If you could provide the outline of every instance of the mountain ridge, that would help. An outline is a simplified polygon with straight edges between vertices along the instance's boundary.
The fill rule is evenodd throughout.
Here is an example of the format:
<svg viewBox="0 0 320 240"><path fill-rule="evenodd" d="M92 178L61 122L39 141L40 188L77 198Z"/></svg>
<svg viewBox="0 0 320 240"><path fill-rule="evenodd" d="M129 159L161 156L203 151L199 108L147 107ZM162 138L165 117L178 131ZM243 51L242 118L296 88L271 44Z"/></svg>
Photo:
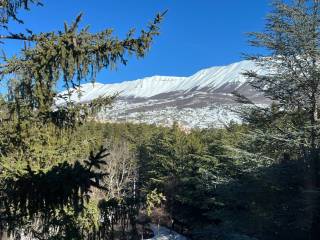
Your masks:
<svg viewBox="0 0 320 240"><path fill-rule="evenodd" d="M89 97L95 97L118 93L120 96L129 97L138 97L147 98L164 93L178 91L182 91L199 90L203 88L208 87L212 90L218 89L228 83L239 84L247 83L247 79L240 73L247 70L256 70L258 69L253 62L246 60L243 61L238 62L224 66L216 66L200 70L194 74L188 77L164 76L157 75L140 79L128 81L124 81L119 83L105 84L97 82L93 84L91 83L86 83L81 85L82 97L76 101L86 100ZM88 93L88 97L84 97Z"/></svg>
<svg viewBox="0 0 320 240"><path fill-rule="evenodd" d="M141 79L110 84L94 83L87 83L80 86L81 94L76 90L70 97L71 101L83 103L89 102L99 97L118 94L118 98L113 105L113 108L106 109L98 115L101 120L120 121L147 122L145 123L170 125L172 122L176 121L191 128L198 127L219 126L232 120L239 121L239 119L232 110L239 108L242 105L234 101L233 92L237 91L259 104L264 104L265 100L260 93L256 92L250 85L247 78L241 73L252 70L262 72L261 68L257 67L253 61L245 60L224 66L219 66L203 69L188 77L162 76L154 76Z"/></svg>

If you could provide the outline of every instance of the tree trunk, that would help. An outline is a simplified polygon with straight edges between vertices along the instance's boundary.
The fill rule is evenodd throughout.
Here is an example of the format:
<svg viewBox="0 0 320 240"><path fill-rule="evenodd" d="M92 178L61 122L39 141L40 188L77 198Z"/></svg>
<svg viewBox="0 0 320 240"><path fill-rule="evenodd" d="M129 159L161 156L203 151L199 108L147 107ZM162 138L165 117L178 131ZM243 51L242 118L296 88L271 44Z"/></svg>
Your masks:
<svg viewBox="0 0 320 240"><path fill-rule="evenodd" d="M10 239L7 234L6 232L0 230L0 240L9 240Z"/></svg>

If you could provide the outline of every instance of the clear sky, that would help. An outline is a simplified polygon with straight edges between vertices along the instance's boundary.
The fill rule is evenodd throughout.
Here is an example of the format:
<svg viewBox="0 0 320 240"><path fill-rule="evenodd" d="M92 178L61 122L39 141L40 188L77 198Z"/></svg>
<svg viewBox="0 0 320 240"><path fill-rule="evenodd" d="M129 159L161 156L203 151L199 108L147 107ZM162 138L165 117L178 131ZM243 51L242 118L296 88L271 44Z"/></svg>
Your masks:
<svg viewBox="0 0 320 240"><path fill-rule="evenodd" d="M169 9L161 28L161 35L156 38L151 50L144 59L138 60L134 57L130 58L127 66L119 66L117 70L112 72L104 71L98 75L97 82L109 83L135 79L155 75L188 76L203 68L219 65L223 65L242 60L242 53L253 52L253 48L248 47L246 33L252 31L262 31L264 27L264 19L270 8L270 0L43 0L44 7L33 7L30 12L23 11L21 16L25 22L25 26L16 26L12 29L30 28L35 32L57 30L62 30L64 21L71 22L80 11L84 13L82 25L89 25L92 32L100 31L106 28L113 28L116 35L123 37L130 28L134 27L138 30L144 27L157 13ZM7 51L11 53L17 50L22 46L18 41L13 44L7 45Z"/></svg>

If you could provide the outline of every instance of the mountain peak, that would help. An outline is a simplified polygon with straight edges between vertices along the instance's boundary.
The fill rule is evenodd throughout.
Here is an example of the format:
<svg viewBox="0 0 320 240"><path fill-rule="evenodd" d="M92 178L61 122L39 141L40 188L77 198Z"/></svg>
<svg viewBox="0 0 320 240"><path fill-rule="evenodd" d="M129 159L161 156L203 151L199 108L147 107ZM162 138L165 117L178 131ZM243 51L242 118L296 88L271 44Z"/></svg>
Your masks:
<svg viewBox="0 0 320 240"><path fill-rule="evenodd" d="M203 89L207 88L212 90L216 90L229 84L244 84L247 80L241 73L247 70L257 69L253 62L249 61L242 61L225 66L217 66L201 70L188 77L162 76L158 75L135 80L111 84L93 83L86 83L81 86L82 93L80 97L76 96L71 97L73 100L81 102L91 100L100 96L111 95L118 93L122 97L145 98L153 97L157 95L173 92L187 92L196 89Z"/></svg>
<svg viewBox="0 0 320 240"><path fill-rule="evenodd" d="M160 76L153 76L135 80L111 84L93 83L88 83L81 85L81 95L77 92L71 95L71 100L75 102L89 102L98 97L112 95L118 93L119 97L114 103L112 109L106 109L97 115L99 119L105 121L129 121L134 122L141 121L147 123L169 125L176 121L187 127L196 127L221 126L225 123L231 121L238 121L239 119L231 109L237 109L240 105L234 101L232 92L236 90L248 97L257 103L265 103L265 99L247 84L247 79L241 74L248 70L253 70L260 71L254 63L250 61L243 61L224 66L217 66L201 70L188 77Z"/></svg>

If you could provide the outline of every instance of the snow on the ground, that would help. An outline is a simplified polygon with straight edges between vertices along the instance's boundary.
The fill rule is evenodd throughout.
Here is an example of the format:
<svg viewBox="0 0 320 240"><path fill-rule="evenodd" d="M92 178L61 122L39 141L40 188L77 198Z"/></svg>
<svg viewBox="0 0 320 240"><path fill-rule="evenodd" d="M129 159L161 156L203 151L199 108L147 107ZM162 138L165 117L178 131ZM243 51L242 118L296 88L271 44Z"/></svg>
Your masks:
<svg viewBox="0 0 320 240"><path fill-rule="evenodd" d="M176 233L176 232L169 229L165 227L160 226L158 230L158 226L154 224L150 224L150 228L151 228L155 236L153 238L147 239L145 240L187 240L187 238L186 237L181 235L181 234Z"/></svg>
<svg viewBox="0 0 320 240"><path fill-rule="evenodd" d="M102 121L119 122L126 122L141 123L171 126L174 121L189 129L194 128L199 128L222 127L232 121L237 123L241 122L239 117L236 113L231 111L230 109L236 110L241 108L240 107L229 105L215 105L198 108L182 108L178 109L177 107L166 107L159 109L141 112L135 111L134 107L130 104L121 106L122 102L116 102L113 108L107 109L97 115L97 119ZM128 113L128 109L133 111Z"/></svg>

